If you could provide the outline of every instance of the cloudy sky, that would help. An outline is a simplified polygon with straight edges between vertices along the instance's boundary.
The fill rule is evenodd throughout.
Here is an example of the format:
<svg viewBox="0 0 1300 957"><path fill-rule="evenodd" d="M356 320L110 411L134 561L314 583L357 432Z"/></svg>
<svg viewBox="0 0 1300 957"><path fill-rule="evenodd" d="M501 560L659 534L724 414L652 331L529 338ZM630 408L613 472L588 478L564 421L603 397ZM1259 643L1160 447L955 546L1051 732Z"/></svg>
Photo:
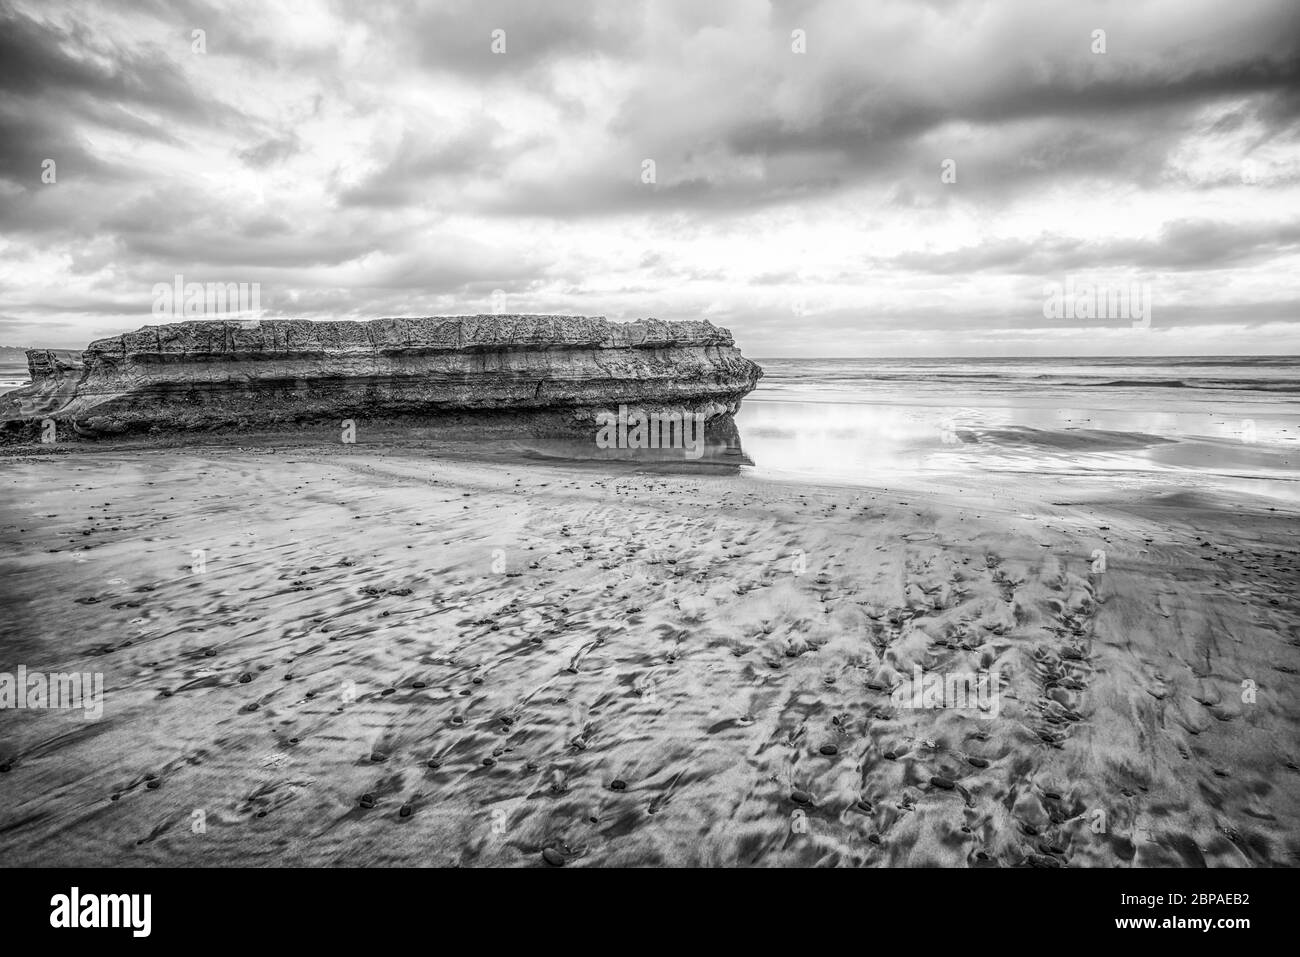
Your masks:
<svg viewBox="0 0 1300 957"><path fill-rule="evenodd" d="M445 3L161 0L112 3L0 2L0 344L72 347L152 322L153 285L174 280L259 283L264 318L365 318L493 312L558 312L611 317L706 318L732 329L747 355L1010 355L1300 353L1300 8L1294 0L922 0L770 3L759 0L457 0ZM1150 329L1117 319L1044 318L1046 284L1072 282L1112 289L1149 284Z"/></svg>

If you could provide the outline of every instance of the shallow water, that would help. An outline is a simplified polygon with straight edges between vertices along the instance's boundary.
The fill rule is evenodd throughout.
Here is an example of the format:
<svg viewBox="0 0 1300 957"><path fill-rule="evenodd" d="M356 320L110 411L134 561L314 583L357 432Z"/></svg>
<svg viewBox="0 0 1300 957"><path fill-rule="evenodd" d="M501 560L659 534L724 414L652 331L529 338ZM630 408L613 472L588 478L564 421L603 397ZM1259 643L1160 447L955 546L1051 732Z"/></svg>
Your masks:
<svg viewBox="0 0 1300 957"><path fill-rule="evenodd" d="M26 363L17 363L10 361L0 361L0 394L27 384L30 380Z"/></svg>
<svg viewBox="0 0 1300 957"><path fill-rule="evenodd" d="M1170 357L1106 359L1053 357L1006 359L897 359L883 358L759 359L765 374L736 417L740 448L711 444L699 457L679 451L598 450L592 442L544 440L470 441L408 431L413 438L436 445L441 452L599 463L607 467L639 464L654 471L696 471L742 467L751 477L866 485L911 478L981 472L1142 475L1210 484L1222 489L1250 490L1294 501L1300 498L1295 482L1300 461L1300 357ZM26 367L0 365L0 393L27 382Z"/></svg>
<svg viewBox="0 0 1300 957"><path fill-rule="evenodd" d="M766 375L735 418L754 476L873 483L926 473L951 475L974 470L993 472L1159 474L1164 478L1194 478L1231 488L1244 479L1259 481L1273 494L1293 497L1300 458L1300 360L1271 358L1214 360L986 360L762 360Z"/></svg>

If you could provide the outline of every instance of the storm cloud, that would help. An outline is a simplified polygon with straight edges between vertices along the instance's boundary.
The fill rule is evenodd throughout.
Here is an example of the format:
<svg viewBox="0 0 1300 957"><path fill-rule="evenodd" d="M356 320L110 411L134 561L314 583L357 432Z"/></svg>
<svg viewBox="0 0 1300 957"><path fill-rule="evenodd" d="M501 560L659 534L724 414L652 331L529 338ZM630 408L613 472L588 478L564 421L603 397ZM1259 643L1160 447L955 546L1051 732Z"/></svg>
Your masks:
<svg viewBox="0 0 1300 957"><path fill-rule="evenodd" d="M1291 0L1163 0L1134 4L1034 0L625 2L211 2L83 4L0 0L0 322L6 344L71 347L151 321L151 287L180 273L197 282L259 282L266 317L318 318L518 311L709 319L731 327L748 354L1300 353L1300 14ZM1043 317L1043 284L1068 280L1151 283L1158 303L1151 329Z"/></svg>

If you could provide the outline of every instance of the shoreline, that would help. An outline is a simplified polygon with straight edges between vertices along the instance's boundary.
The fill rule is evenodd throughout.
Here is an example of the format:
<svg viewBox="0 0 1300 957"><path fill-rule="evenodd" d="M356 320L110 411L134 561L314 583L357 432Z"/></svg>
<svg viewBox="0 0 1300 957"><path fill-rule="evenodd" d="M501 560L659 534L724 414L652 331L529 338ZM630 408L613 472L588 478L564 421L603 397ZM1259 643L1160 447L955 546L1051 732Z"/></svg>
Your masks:
<svg viewBox="0 0 1300 957"><path fill-rule="evenodd" d="M104 673L104 718L91 722L66 712L13 711L0 738L0 851L13 864L542 864L547 847L571 864L1058 866L1239 866L1300 863L1299 612L1295 513L1179 491L1139 495L1103 477L1082 477L1068 496L1054 480L1006 485L1003 476L959 476L963 487L822 487L806 482L497 459L479 461L362 447L108 449L2 460L5 594L0 643L15 667ZM1002 674L999 716L893 707L889 692L918 665L931 674ZM1241 680L1255 682L1255 702L1241 702Z"/></svg>

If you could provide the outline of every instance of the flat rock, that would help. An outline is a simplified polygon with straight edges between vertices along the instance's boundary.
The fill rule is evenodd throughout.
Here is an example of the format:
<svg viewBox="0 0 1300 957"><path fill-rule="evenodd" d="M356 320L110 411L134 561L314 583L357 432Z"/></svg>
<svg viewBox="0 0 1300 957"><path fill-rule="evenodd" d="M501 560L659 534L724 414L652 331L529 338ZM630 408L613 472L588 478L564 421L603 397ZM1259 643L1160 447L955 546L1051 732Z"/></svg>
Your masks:
<svg viewBox="0 0 1300 957"><path fill-rule="evenodd" d="M621 324L597 317L545 315L479 315L359 321L259 320L199 320L156 325L90 343L83 351L28 350L31 384L0 396L0 422L9 441L39 441L42 419L56 420L60 439L157 430L283 428L310 421L331 422L336 433L343 419L392 421L414 417L435 424L481 425L507 411L511 427L535 434L595 434L595 415L623 404L648 411L690 409L711 419L731 416L762 375L760 367L740 354L729 331L705 321L638 320Z"/></svg>

